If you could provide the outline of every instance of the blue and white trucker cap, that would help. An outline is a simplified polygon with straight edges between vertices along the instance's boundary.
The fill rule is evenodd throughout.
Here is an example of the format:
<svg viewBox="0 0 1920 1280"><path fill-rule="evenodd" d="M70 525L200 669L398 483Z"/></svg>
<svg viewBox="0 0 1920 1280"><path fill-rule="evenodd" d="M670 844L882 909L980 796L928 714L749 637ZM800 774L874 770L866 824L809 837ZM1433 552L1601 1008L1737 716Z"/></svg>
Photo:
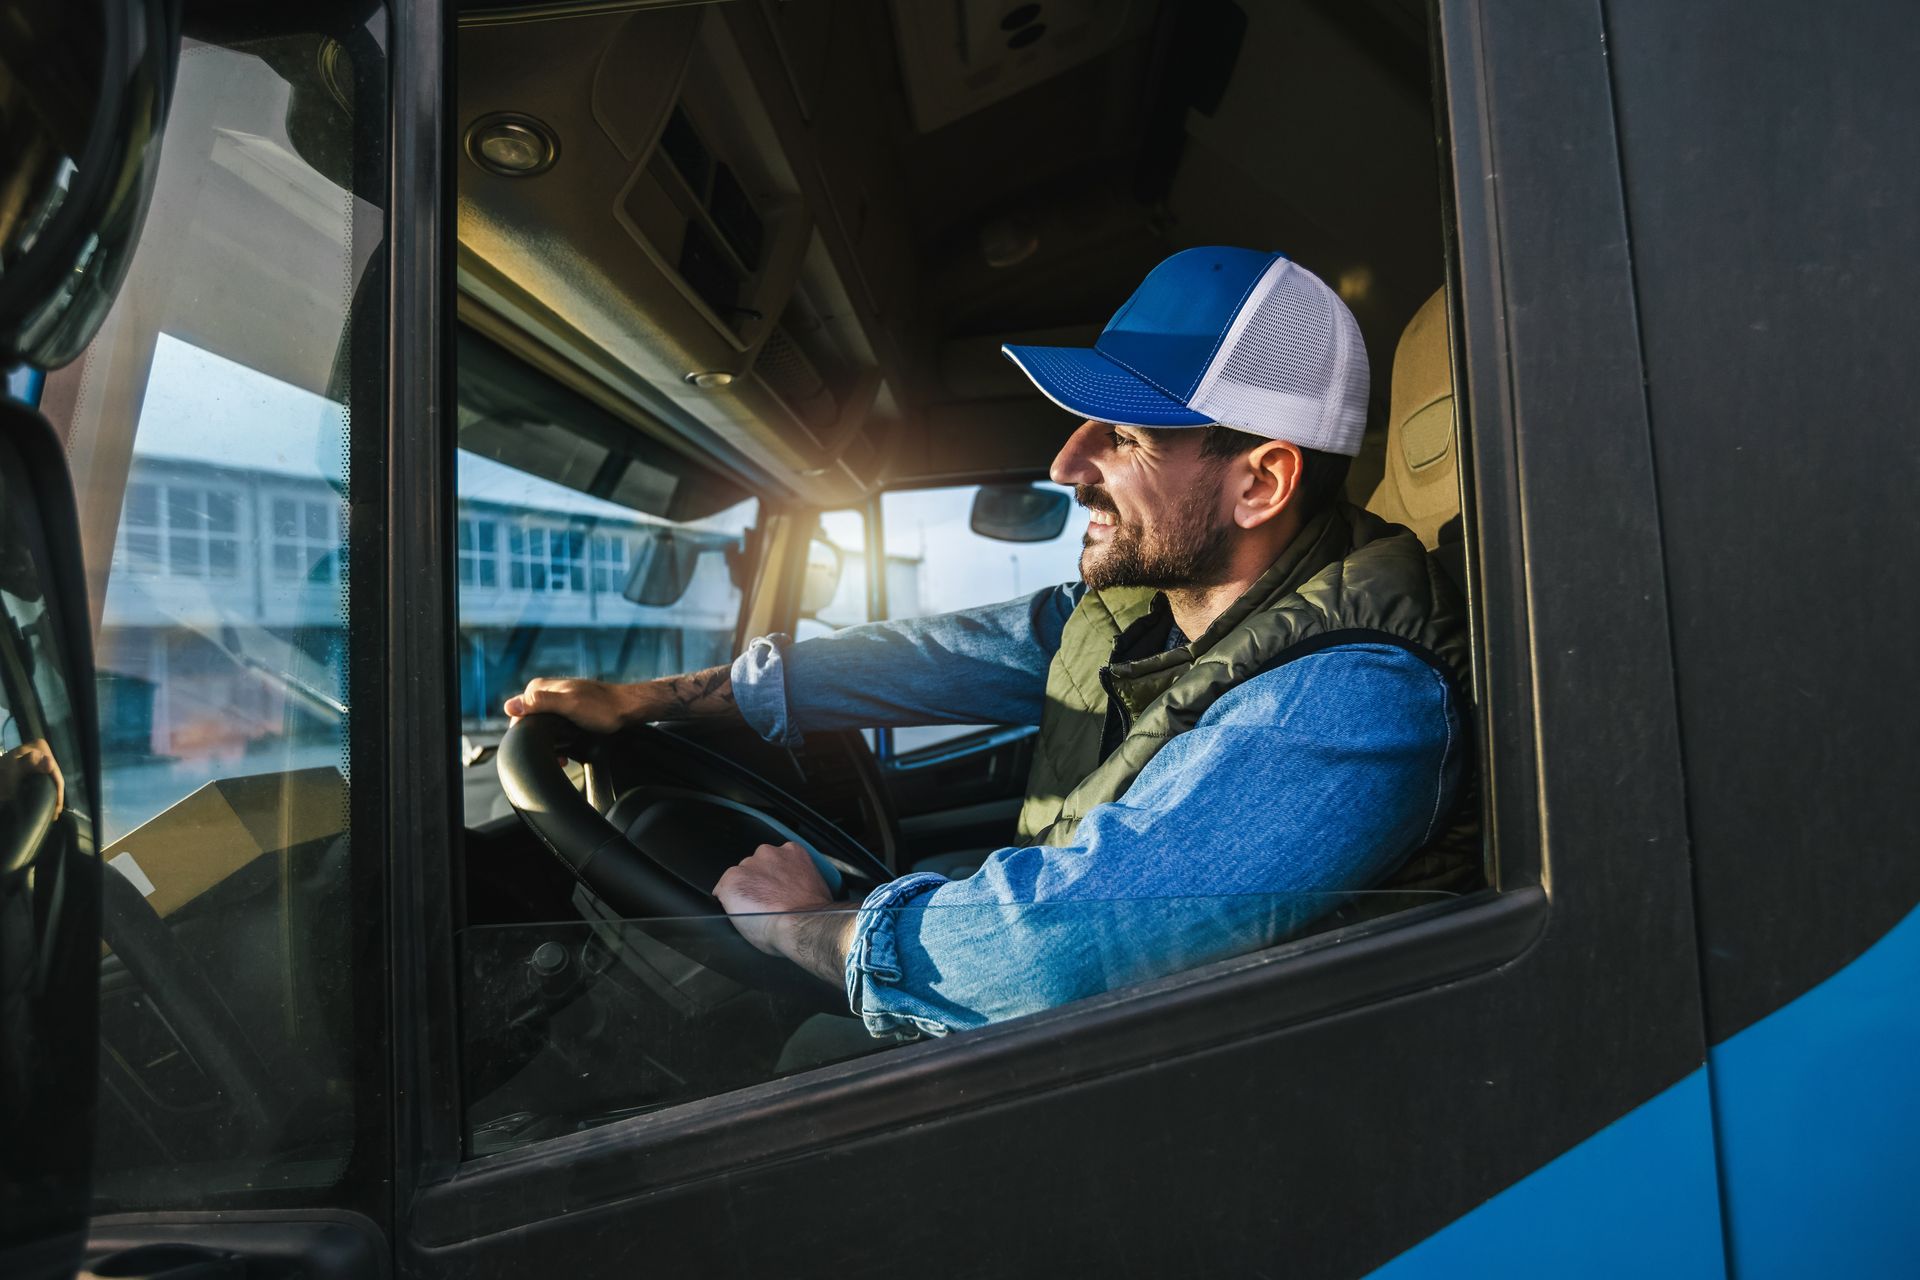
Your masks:
<svg viewBox="0 0 1920 1280"><path fill-rule="evenodd" d="M1354 316L1320 278L1281 255L1228 247L1183 250L1157 265L1109 322L1092 348L1002 345L1002 349L1052 401L1076 415L1110 423L1149 427L1220 425L1318 450L1351 456L1359 452L1367 411L1370 365Z"/></svg>

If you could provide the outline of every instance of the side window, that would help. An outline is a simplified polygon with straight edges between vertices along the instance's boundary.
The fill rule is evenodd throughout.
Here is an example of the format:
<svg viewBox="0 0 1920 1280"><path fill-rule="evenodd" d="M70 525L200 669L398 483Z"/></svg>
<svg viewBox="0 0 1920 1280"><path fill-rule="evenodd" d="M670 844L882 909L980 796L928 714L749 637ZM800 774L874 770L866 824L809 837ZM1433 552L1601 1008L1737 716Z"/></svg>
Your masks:
<svg viewBox="0 0 1920 1280"><path fill-rule="evenodd" d="M332 1187L352 1177L360 1122L381 1112L363 1086L378 1079L385 1046L355 1031L383 977L361 937L375 929L380 839L354 822L354 743L381 725L364 715L354 671L370 671L379 650L378 583L355 575L357 509L381 484L360 462L381 454L385 84L376 20L363 29L184 45L149 218L116 307L84 357L48 378L42 406L64 434L73 464L97 640L103 806L98 823L103 860L132 887L137 919L108 912L101 972L99 1141L94 1188L102 1212L247 1204L254 1193Z"/></svg>
<svg viewBox="0 0 1920 1280"><path fill-rule="evenodd" d="M880 731L881 771L690 726L625 787L607 785L605 813L657 867L702 892L764 838L741 821L730 784L701 774L703 743L778 770L799 803L879 792L900 820L887 868L827 876L853 920L837 939L806 930L831 914L741 923L621 893L605 873L595 894L534 845L496 912L470 914L459 938L466 1152L478 1157L925 1037L964 1032L1256 952L1247 986L1275 981L1304 935L1443 900L1479 885L1471 760L1457 788L1449 754L1477 749L1446 718L1456 693L1404 648L1387 651L1430 752L1382 751L1398 719L1352 715L1343 690L1318 692L1303 710L1267 703L1272 723L1213 741L1249 767L1195 770L1196 738L1169 751L1139 794L1118 765L1087 790L1119 800L1083 833L1068 805L1105 746L1099 707L1070 711L1044 758L1031 732L967 724ZM820 215L859 205L866 232L807 255L804 285L779 312L745 311L775 326L751 373L789 412L730 405L731 435L789 459L832 437L852 475L885 463L914 469L860 511L827 511L781 552L808 580L794 630L802 640L873 618L900 620L1026 597L1077 578L1088 512L1044 542L1000 542L972 530L979 485L945 481L1040 462L1072 424L994 347L1098 330L1139 284L1144 265L1185 245L1236 244L1296 253L1352 311L1371 369L1370 427L1346 480L1354 502L1414 531L1449 573L1469 564L1460 502L1445 278L1450 170L1435 163L1436 118L1421 106L1427 62L1294 6L1246 6L1249 37L1205 116L1180 103L1129 102L1130 115L1165 110L1170 148L1136 204L1123 196L1091 214L1073 191L1036 188L1003 157L1049 140L1069 150L1119 119L1097 106L1066 121L1004 101L957 126L980 147L955 149L951 127L889 134L892 150L927 167L857 162L826 113L782 123L786 102L755 104L751 81L690 61L682 101L628 196L656 181L687 294L733 315L736 251L759 242L708 220L727 136L807 136L806 149L753 155L783 173L844 153L799 194L777 176L762 185ZM540 300L569 297L588 318L609 298L540 263L596 265L597 233L566 215L571 170L563 159L546 176L545 218L523 199L524 184L462 182L473 250ZM462 611L490 590L572 600L571 543L556 570L555 525L461 533ZM517 425L522 452L497 458L529 472L543 448L589 490L606 454L543 426L554 418L462 403L462 439L491 413ZM1261 340L1259 362L1233 373L1251 427L1296 411L1321 379ZM890 401L909 388L927 411L906 413L861 447L835 365L863 363L872 349ZM1276 86L1336 97L1361 148L1275 133ZM984 264L954 253L973 196L1010 182L1044 221L983 229ZM939 341L937 378L875 340L827 349L835 331L875 339L908 317ZM1283 822L1212 824L1257 776L1286 800ZM1401 995L1426 972L1424 953L1375 969L1369 946L1363 997ZM675 400L688 369L681 344L630 370ZM793 940L822 982L758 957L741 936ZM898 719L850 663L836 687L875 719ZM558 631L514 629L516 645L556 644L543 670L583 668ZM1299 169L1296 199L1274 202L1248 176ZM1274 326L1274 346L1295 338L1262 302L1220 331ZM659 1129L642 1124L600 1145L641 1157ZM619 846L596 829L578 851L619 867ZM861 83L924 85L907 61ZM851 72L859 42L834 37L828 65ZM671 330L671 316L637 291L619 298ZM1341 338L1341 394L1354 392L1360 366ZM516 847L490 830L467 846L484 856ZM958 685L984 670L961 653L946 671ZM1303 664L1265 689L1305 688L1313 670ZM790 1117L810 1104L796 1086L773 1103ZM1076 1045L1065 1018L1045 1029L1049 1046ZM936 1078L936 1054L915 1060L915 1081ZM1287 75L1286 59L1307 59L1322 75ZM745 1099L729 1115L752 1126L758 1103ZM572 192L598 202L608 193L582 181ZM837 1106L850 1076L815 1100ZM699 47L731 38L709 23ZM964 714L1025 716L1029 706ZM1293 969L1304 990L1320 969ZM1372 538L1374 524L1336 515Z"/></svg>
<svg viewBox="0 0 1920 1280"><path fill-rule="evenodd" d="M1079 556L1088 518L1085 509L1075 506L1061 534L1045 543L997 542L971 530L970 516L979 485L892 491L882 495L881 512L889 574L885 617L904 618L935 614L1015 598L1050 586L1077 580ZM992 728L982 725L921 727L891 730L892 755L907 755Z"/></svg>
<svg viewBox="0 0 1920 1280"><path fill-rule="evenodd" d="M458 651L465 819L472 826L511 815L490 753L508 726L502 704L536 676L581 676L623 683L708 667L731 660L759 512L759 500L656 444L490 343L464 332L459 339L456 565L459 613Z"/></svg>

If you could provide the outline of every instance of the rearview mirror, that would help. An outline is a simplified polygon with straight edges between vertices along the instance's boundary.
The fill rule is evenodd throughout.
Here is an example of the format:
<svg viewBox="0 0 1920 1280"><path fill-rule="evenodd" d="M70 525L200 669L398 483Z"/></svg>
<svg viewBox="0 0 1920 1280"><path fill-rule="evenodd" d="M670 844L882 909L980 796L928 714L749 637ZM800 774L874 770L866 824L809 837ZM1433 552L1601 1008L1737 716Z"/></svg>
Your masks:
<svg viewBox="0 0 1920 1280"><path fill-rule="evenodd" d="M817 536L810 544L799 610L801 617L813 617L829 605L838 591L844 567L842 555L837 547Z"/></svg>
<svg viewBox="0 0 1920 1280"><path fill-rule="evenodd" d="M1059 536L1064 528L1072 506L1071 497L1066 492L1031 484L982 485L976 493L970 514L970 526L973 532L993 540L1021 543L1049 541Z"/></svg>

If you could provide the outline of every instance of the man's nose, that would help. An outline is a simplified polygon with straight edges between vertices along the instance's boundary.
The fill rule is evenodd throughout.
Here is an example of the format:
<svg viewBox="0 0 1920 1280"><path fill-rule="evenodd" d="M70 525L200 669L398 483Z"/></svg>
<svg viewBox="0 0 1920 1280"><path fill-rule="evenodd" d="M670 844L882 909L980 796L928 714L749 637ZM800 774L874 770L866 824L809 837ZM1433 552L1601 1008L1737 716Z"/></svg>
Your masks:
<svg viewBox="0 0 1920 1280"><path fill-rule="evenodd" d="M1060 485L1097 484L1104 478L1096 462L1103 424L1088 419L1070 435L1051 464L1049 474L1052 481Z"/></svg>

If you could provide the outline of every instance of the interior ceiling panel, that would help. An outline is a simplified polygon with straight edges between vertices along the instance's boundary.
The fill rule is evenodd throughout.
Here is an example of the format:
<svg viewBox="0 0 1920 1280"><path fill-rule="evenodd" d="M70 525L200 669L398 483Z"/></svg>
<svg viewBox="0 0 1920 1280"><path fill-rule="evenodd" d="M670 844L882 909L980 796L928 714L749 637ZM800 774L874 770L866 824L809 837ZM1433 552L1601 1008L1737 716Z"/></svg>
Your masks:
<svg viewBox="0 0 1920 1280"><path fill-rule="evenodd" d="M915 126L924 134L1049 80L1142 34L1153 18L1152 0L954 0L947 4L916 0L890 0L898 57Z"/></svg>

